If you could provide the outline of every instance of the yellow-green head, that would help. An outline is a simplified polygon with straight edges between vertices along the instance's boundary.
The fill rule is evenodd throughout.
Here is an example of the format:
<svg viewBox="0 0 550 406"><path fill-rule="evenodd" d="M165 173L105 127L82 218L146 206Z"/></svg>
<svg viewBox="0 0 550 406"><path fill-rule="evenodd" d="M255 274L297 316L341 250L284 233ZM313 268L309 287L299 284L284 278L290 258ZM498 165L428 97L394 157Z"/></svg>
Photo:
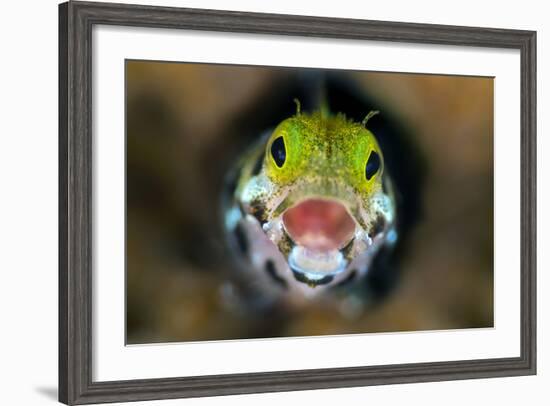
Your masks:
<svg viewBox="0 0 550 406"><path fill-rule="evenodd" d="M347 119L343 114L327 115L317 112L312 114L299 113L281 122L274 130L266 146L266 174L274 183L285 184L292 183L304 177L316 177L331 178L354 188L357 193L366 196L380 189L384 165L382 152L374 135L360 123Z"/></svg>
<svg viewBox="0 0 550 406"><path fill-rule="evenodd" d="M383 153L373 133L366 128L369 119L377 112L371 113L360 123L350 120L342 114L329 114L325 111L302 113L298 107L295 115L280 122L259 147L248 153L241 163L240 175L234 198L242 217L239 224L249 238L253 247L250 259L254 268L263 269L268 264L270 278L306 293L319 286L325 287L340 283L348 277L366 274L375 252L388 241L394 228L394 203L391 181L385 172Z"/></svg>

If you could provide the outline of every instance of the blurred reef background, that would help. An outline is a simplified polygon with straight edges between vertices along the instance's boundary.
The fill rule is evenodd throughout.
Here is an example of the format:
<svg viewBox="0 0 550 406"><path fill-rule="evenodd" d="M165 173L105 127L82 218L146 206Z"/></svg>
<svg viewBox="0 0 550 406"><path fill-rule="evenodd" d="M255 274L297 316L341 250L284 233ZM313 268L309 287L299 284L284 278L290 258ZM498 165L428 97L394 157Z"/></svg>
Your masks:
<svg viewBox="0 0 550 406"><path fill-rule="evenodd" d="M206 340L489 327L493 326L493 78L341 71L322 72L305 69L136 61L126 61L126 169L127 239L126 244L127 302L127 344ZM226 171L242 150L263 131L296 112L292 97L299 97L306 109L319 75L329 78L331 108L360 121L370 108L382 111L367 126L380 138L386 160L393 158L392 176L397 177L404 210L404 243L397 252L399 262L371 276L374 299L371 307L355 317L344 317L339 310L313 305L286 316L235 313L224 303L222 292L226 289L231 261L226 252L219 201Z"/></svg>

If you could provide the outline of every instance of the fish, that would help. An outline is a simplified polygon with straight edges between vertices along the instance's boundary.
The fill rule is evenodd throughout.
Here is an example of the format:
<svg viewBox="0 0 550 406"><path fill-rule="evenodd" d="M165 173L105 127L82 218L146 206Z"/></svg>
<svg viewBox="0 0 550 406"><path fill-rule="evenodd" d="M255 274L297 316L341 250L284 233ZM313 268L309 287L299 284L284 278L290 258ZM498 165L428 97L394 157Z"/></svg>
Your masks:
<svg viewBox="0 0 550 406"><path fill-rule="evenodd" d="M266 302L284 300L295 303L305 303L320 296L329 295L337 288L357 284L368 274L374 259L385 248L392 247L398 239L395 193L391 177L385 169L384 154L375 135L368 128L368 123L379 111L370 111L361 122L354 121L341 112L331 112L324 106L309 112L302 111L299 100L295 100L296 106L295 114L282 120L277 126L264 132L253 145L242 154L231 172L224 213L224 227L233 256L238 263L239 280L247 284L257 297Z"/></svg>

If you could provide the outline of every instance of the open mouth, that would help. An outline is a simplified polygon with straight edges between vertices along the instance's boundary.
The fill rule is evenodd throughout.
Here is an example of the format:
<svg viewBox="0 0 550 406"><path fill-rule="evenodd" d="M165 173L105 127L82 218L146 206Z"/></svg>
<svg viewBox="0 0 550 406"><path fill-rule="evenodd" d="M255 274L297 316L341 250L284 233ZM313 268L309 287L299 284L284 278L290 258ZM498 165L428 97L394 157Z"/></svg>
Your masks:
<svg viewBox="0 0 550 406"><path fill-rule="evenodd" d="M335 275L345 270L347 264L344 257L340 251L351 242L355 234L356 224L346 208L342 203L334 200L315 198L309 198L286 210L283 214L283 225L288 235L296 245L292 250L289 256L289 264L297 280L312 285L317 285L330 283Z"/></svg>

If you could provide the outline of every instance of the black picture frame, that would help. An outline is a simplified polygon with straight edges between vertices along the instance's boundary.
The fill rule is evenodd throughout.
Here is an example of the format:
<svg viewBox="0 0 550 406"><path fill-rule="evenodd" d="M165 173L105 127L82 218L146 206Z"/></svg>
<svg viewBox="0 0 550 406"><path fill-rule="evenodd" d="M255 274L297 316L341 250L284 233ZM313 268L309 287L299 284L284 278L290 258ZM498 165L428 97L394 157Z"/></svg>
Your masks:
<svg viewBox="0 0 550 406"><path fill-rule="evenodd" d="M59 401L68 404L79 404L176 398L298 390L525 375L536 374L536 32L529 31L312 17L301 16L79 2L71 2L59 5ZM474 360L256 373L100 382L92 380L92 223L92 76L92 27L96 24L299 36L518 49L521 55L521 304L521 354L518 358L478 359Z"/></svg>

